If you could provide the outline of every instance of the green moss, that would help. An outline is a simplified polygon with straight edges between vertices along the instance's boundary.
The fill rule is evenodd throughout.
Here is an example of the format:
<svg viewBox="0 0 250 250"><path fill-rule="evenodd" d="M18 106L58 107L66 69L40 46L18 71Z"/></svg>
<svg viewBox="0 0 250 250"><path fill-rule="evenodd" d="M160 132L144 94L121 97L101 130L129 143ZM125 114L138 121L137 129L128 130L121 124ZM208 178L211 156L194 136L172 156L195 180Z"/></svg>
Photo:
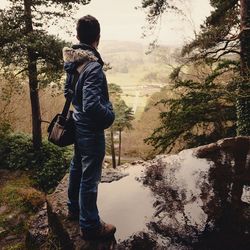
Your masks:
<svg viewBox="0 0 250 250"><path fill-rule="evenodd" d="M5 212L4 214L1 214L0 217L0 227L4 228L5 227L7 223L6 216L7 216Z"/></svg>
<svg viewBox="0 0 250 250"><path fill-rule="evenodd" d="M21 176L21 177L15 180L11 180L6 183L0 190L0 202L1 204L5 204L11 209L26 211L32 209L29 202L23 193L24 193L24 190L32 192L34 190L31 186L33 185L34 181L33 181L27 176ZM0 222L1 224L1 219Z"/></svg>
<svg viewBox="0 0 250 250"><path fill-rule="evenodd" d="M41 192L33 188L34 182L29 176L25 175L21 175L15 179L7 181L4 186L0 190L0 204L5 204L9 209L4 214L0 216L0 226L5 223L5 218L9 211L16 211L16 213L26 212L27 213L32 213L38 209L45 201L45 195Z"/></svg>
<svg viewBox="0 0 250 250"><path fill-rule="evenodd" d="M1 203L7 204L12 208L22 207L24 205L22 201L22 197L19 196L17 192L17 188L16 187L9 185L2 189L2 193L0 195L0 199Z"/></svg>
<svg viewBox="0 0 250 250"><path fill-rule="evenodd" d="M25 250L26 249L25 244L26 243L16 243L16 244L8 246L3 248L3 250Z"/></svg>
<svg viewBox="0 0 250 250"><path fill-rule="evenodd" d="M5 210L0 216L0 226L4 229L1 235L1 239L9 235L16 235L18 239L22 239L17 245L14 239L14 243L10 241L8 245L1 249L5 250L14 249L26 249L25 244L23 240L28 229L28 223L30 216L45 202L45 198L43 193L33 188L34 182L25 172L15 171L14 172L6 171L6 180L0 188L0 204L6 206Z"/></svg>

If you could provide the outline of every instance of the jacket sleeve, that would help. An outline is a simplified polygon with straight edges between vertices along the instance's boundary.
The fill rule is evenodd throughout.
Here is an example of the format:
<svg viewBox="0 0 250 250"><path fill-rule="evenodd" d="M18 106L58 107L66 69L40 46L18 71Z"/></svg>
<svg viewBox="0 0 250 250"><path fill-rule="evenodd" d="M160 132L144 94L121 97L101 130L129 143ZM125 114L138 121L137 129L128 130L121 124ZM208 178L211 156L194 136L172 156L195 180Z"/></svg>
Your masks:
<svg viewBox="0 0 250 250"><path fill-rule="evenodd" d="M112 104L109 102L105 104L101 103L102 87L104 76L101 65L98 63L93 63L91 68L84 79L83 90L82 88L83 106L83 111L84 111L94 120L98 122L102 123L104 129L105 128L109 127L113 122L115 117L113 110Z"/></svg>

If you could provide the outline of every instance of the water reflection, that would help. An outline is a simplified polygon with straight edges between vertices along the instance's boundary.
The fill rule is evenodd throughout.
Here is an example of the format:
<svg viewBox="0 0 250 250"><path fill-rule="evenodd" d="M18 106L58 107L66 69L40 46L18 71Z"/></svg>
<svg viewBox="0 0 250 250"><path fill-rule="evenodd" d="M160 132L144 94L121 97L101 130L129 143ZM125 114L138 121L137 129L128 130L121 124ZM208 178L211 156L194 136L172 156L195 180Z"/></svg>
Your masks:
<svg viewBox="0 0 250 250"><path fill-rule="evenodd" d="M164 156L158 158L154 165L150 166L147 171L147 176L144 181L159 198L155 207L158 212L155 217L149 224L149 229L155 233L167 237L171 237L171 244L178 244L177 248L184 247L188 249L250 249L250 240L249 236L250 228L249 185L250 184L249 159L249 148L250 142L249 138L239 138L224 141L220 143L201 148L197 151L189 150L184 151L177 155L168 157ZM200 158L195 157L196 153Z"/></svg>
<svg viewBox="0 0 250 250"><path fill-rule="evenodd" d="M124 171L130 174L118 181L115 181L111 183L101 183L99 186L98 200L98 204L100 215L104 221L114 224L117 228L117 231L115 235L118 241L124 240L130 236L135 233L147 229L146 225L150 220L154 212L153 204L153 200L152 193L149 188L144 186L139 182L135 179L141 177L144 169L143 165L136 165L124 170Z"/></svg>
<svg viewBox="0 0 250 250"><path fill-rule="evenodd" d="M139 250L168 249L185 250L189 249L206 250L245 250L250 249L250 140L247 136L241 138L225 140L219 143L199 148L198 150L186 150L177 155L167 156L160 156L147 164L145 172L143 166L133 166L126 170L130 175L117 182L100 184L99 201L100 213L103 219L116 225L118 230L116 236L119 244L115 245L115 240L109 245L104 246L109 248L97 248L101 245L92 246L92 249L134 249ZM144 186L136 180L141 177Z"/></svg>

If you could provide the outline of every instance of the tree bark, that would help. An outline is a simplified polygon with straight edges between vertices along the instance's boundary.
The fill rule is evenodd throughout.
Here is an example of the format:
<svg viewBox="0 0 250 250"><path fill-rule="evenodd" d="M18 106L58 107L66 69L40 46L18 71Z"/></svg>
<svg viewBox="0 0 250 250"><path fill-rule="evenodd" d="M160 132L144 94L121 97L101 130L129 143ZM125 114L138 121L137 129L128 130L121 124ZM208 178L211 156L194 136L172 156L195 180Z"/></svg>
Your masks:
<svg viewBox="0 0 250 250"><path fill-rule="evenodd" d="M38 87L37 64L37 57L35 52L33 48L28 43L27 50L28 72L29 84L30 96L32 115L32 130L33 146L35 150L39 150L41 146L42 142L41 121L41 116L40 105ZM31 10L31 0L24 0L24 6L26 35L29 36L33 31L32 15Z"/></svg>
<svg viewBox="0 0 250 250"><path fill-rule="evenodd" d="M112 165L115 170L116 167L116 158L115 151L114 140L113 129L111 126L110 130L111 142L111 149L112 161Z"/></svg>
<svg viewBox="0 0 250 250"><path fill-rule="evenodd" d="M240 0L241 8L241 33L240 37L241 53L241 73L242 81L238 85L238 89L240 96L237 100L236 109L237 107L237 131L238 135L250 135L250 0Z"/></svg>
<svg viewBox="0 0 250 250"><path fill-rule="evenodd" d="M119 130L119 148L118 161L118 166L121 165L121 134L122 132L120 128Z"/></svg>

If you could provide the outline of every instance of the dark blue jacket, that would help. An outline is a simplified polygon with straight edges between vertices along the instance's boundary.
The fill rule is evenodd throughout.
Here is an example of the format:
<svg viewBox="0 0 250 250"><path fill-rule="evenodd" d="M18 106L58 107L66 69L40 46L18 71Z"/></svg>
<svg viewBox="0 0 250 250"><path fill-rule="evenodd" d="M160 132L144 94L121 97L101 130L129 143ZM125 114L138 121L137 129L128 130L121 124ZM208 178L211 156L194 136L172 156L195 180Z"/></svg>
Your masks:
<svg viewBox="0 0 250 250"><path fill-rule="evenodd" d="M65 97L72 88L73 75L80 66L82 67L78 81L75 88L72 103L74 107L74 112L73 116L77 127L93 131L101 131L111 126L115 118L112 105L109 100L108 87L106 77L103 71L103 62L98 52L93 48L84 44L78 44L80 45L75 45L71 48L64 48L63 53L65 63L64 67L67 73L65 88Z"/></svg>

